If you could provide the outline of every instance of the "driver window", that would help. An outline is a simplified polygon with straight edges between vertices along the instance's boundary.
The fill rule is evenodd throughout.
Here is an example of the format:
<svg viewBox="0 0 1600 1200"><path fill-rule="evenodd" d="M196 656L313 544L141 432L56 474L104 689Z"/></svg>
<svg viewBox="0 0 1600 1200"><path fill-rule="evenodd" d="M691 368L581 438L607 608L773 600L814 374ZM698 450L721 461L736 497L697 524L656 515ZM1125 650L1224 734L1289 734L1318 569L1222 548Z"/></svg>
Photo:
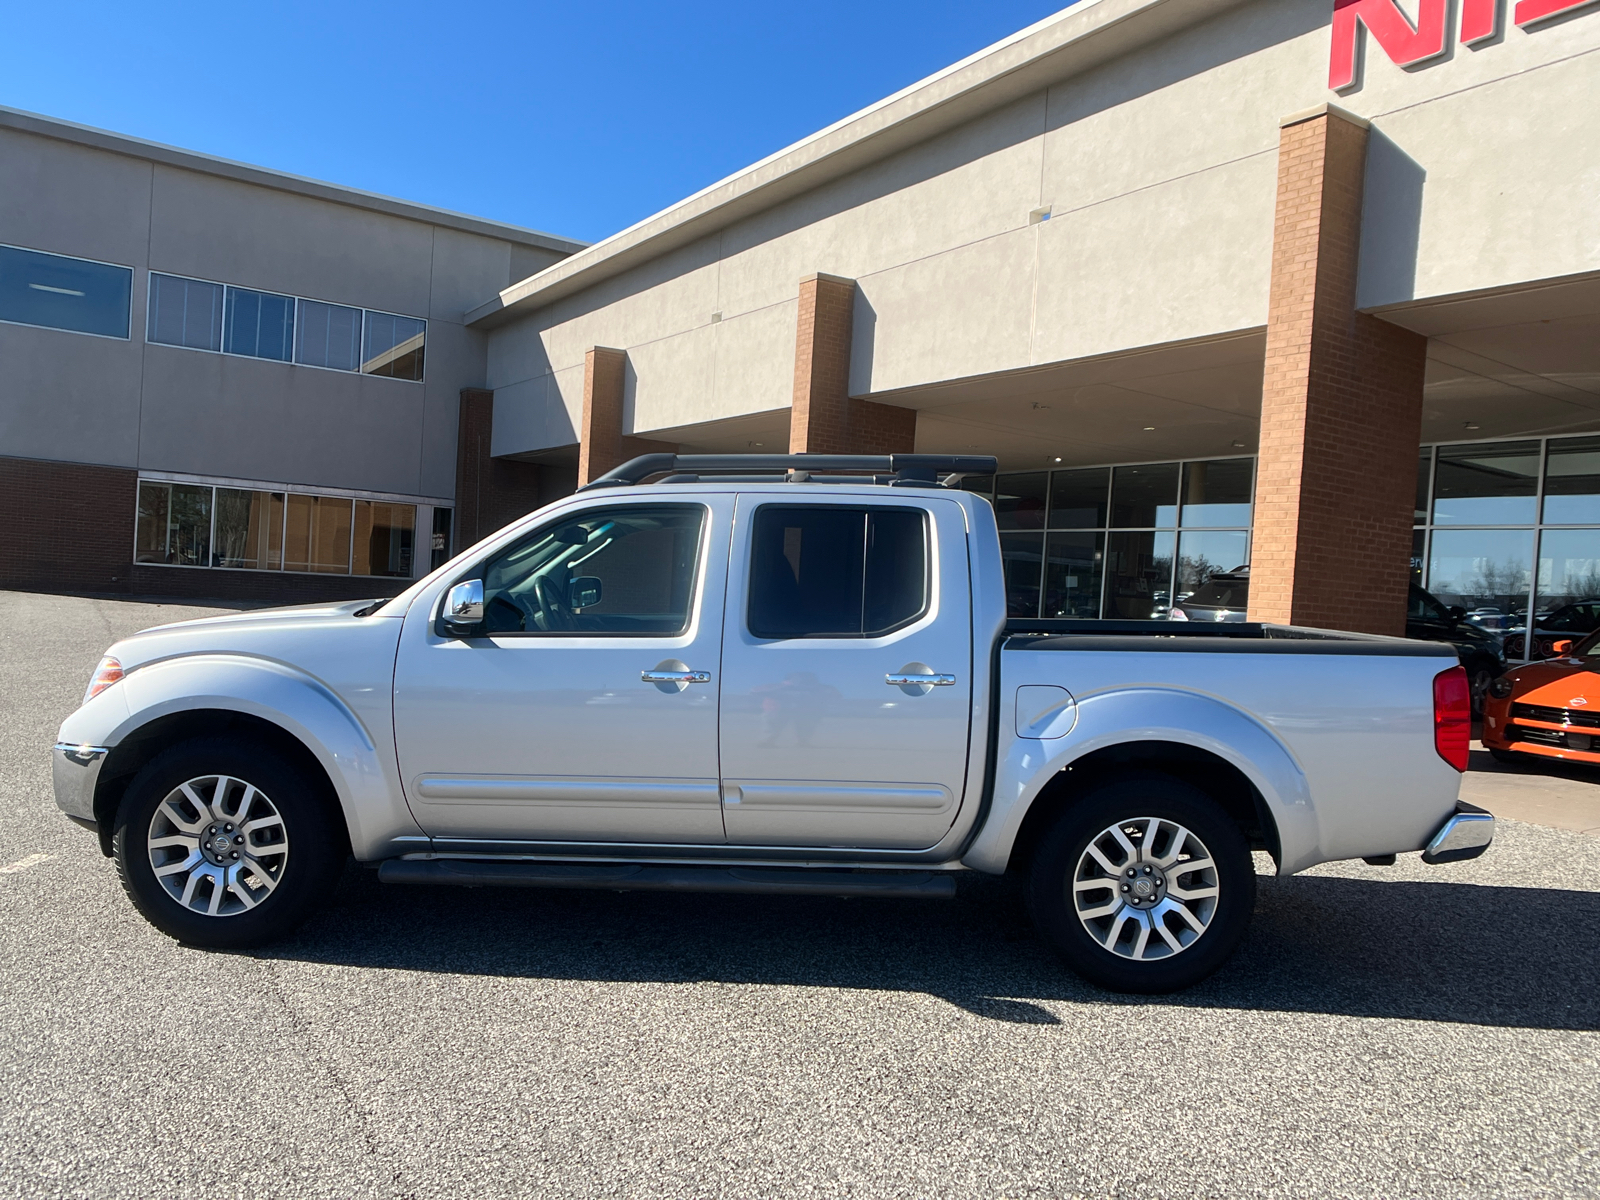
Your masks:
<svg viewBox="0 0 1600 1200"><path fill-rule="evenodd" d="M485 625L487 633L568 636L674 636L688 628L705 510L693 505L654 505L591 510L542 528L488 562L484 570Z"/></svg>

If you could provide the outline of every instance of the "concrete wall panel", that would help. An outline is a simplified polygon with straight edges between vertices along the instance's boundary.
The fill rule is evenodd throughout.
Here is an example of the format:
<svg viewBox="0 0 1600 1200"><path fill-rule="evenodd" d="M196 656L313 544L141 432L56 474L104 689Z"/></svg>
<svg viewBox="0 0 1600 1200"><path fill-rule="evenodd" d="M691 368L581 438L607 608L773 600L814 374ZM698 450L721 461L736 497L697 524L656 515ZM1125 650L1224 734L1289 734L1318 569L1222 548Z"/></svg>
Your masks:
<svg viewBox="0 0 1600 1200"><path fill-rule="evenodd" d="M716 327L715 380L706 415L695 420L713 419L789 407L793 396L796 337L797 301L793 299L726 319Z"/></svg>
<svg viewBox="0 0 1600 1200"><path fill-rule="evenodd" d="M855 309L850 393L859 395L1008 369L1029 362L1037 225L859 279Z"/></svg>
<svg viewBox="0 0 1600 1200"><path fill-rule="evenodd" d="M0 129L0 243L138 267L145 263L150 217L152 165L146 162L6 129Z"/></svg>
<svg viewBox="0 0 1600 1200"><path fill-rule="evenodd" d="M717 325L707 325L629 349L624 379L623 430L626 435L702 420L713 405Z"/></svg>
<svg viewBox="0 0 1600 1200"><path fill-rule="evenodd" d="M424 398L422 385L381 378L289 366L279 363L151 345L145 362L139 466L149 469L413 494L419 493L420 439Z"/></svg>
<svg viewBox="0 0 1600 1200"><path fill-rule="evenodd" d="M427 314L429 318L460 323L464 313L505 287L510 281L510 244L446 228L434 227L431 251L431 297Z"/></svg>
<svg viewBox="0 0 1600 1200"><path fill-rule="evenodd" d="M1265 324L1270 275L1277 155L1261 154L1055 218L1040 227L1037 327L1032 361L1045 363L1206 336Z"/></svg>
<svg viewBox="0 0 1600 1200"><path fill-rule="evenodd" d="M140 343L54 330L0 324L0 456L132 467L138 463Z"/></svg>
<svg viewBox="0 0 1600 1200"><path fill-rule="evenodd" d="M155 269L316 299L419 316L428 314L433 226L161 165L155 170L153 214L150 227L150 266Z"/></svg>

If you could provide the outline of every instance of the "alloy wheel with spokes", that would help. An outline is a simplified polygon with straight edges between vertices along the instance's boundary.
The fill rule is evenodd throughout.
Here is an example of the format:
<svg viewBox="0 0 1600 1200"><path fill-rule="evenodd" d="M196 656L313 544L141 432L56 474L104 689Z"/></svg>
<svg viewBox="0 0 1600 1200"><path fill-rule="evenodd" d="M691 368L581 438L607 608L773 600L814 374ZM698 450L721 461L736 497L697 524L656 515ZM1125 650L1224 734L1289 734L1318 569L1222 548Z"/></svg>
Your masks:
<svg viewBox="0 0 1600 1200"><path fill-rule="evenodd" d="M1135 769L1097 782L1069 800L1040 839L1031 861L1027 889L1030 910L1041 934L1078 974L1103 987L1122 992L1159 993L1186 987L1206 977L1231 955L1244 936L1255 902L1255 868L1241 823L1208 794L1183 780L1155 771Z"/></svg>
<svg viewBox="0 0 1600 1200"><path fill-rule="evenodd" d="M1072 884L1074 909L1085 930L1107 951L1137 961L1161 959L1187 951L1207 930L1217 907L1220 890L1216 865L1204 843L1190 830L1174 821L1149 815L1112 824L1088 842L1080 857Z"/></svg>
<svg viewBox="0 0 1600 1200"><path fill-rule="evenodd" d="M185 909L212 917L231 917L251 910L274 892L288 862L289 846L283 818L267 794L247 781L223 774L196 777L179 784L161 801L149 826L147 848L153 873L165 891Z"/></svg>
<svg viewBox="0 0 1600 1200"><path fill-rule="evenodd" d="M332 895L350 851L336 794L316 766L247 736L213 736L177 743L150 760L131 780L119 804L112 841L119 874L133 905L158 929L188 944L215 948L240 948L270 941L290 933Z"/></svg>

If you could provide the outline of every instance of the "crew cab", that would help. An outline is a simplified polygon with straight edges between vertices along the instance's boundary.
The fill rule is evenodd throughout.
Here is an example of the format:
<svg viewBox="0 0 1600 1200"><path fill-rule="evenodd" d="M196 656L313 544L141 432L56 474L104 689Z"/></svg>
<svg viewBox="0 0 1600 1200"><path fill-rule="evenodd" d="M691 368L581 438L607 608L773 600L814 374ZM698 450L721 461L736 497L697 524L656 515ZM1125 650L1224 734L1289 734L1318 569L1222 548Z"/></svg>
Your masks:
<svg viewBox="0 0 1600 1200"><path fill-rule="evenodd" d="M959 487L961 473L993 472L993 458L932 456L656 456L643 456L480 542L391 600L248 612L153 628L112 646L54 748L55 795L69 817L97 831L135 907L165 933L201 947L244 946L287 935L325 900L351 854L386 882L948 898L963 874L1019 874L1040 933L1082 975L1108 988L1149 993L1187 986L1217 968L1241 941L1253 908L1256 850L1286 876L1323 862L1419 851L1430 864L1476 857L1491 843L1493 817L1457 801L1469 741L1468 683L1450 645L1260 624L1008 620L1000 544L990 502Z"/></svg>

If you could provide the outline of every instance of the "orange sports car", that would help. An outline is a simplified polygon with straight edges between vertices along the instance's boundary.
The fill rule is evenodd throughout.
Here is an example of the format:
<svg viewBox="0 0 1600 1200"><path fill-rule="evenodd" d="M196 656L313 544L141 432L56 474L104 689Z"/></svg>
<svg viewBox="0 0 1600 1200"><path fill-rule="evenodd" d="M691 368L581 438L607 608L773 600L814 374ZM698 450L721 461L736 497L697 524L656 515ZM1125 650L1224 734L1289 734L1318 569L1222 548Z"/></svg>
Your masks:
<svg viewBox="0 0 1600 1200"><path fill-rule="evenodd" d="M1516 667L1493 681L1484 700L1482 742L1497 759L1506 760L1527 754L1600 765L1600 630L1577 641L1558 641L1551 647L1554 657Z"/></svg>

